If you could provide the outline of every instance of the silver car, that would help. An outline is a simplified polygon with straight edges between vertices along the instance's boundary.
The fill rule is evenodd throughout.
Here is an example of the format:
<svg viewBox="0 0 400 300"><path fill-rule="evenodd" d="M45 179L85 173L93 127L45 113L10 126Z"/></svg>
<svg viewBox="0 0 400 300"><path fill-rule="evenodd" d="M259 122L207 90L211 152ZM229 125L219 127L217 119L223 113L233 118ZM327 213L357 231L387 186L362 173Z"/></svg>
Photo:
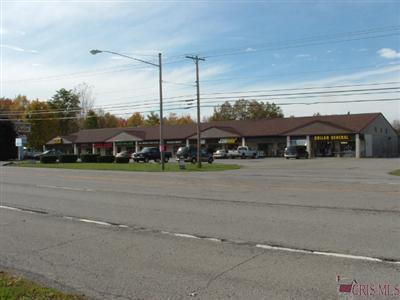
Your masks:
<svg viewBox="0 0 400 300"><path fill-rule="evenodd" d="M214 151L213 158L216 159L220 159L227 158L227 151L224 149L218 149L218 151L217 149L215 153Z"/></svg>

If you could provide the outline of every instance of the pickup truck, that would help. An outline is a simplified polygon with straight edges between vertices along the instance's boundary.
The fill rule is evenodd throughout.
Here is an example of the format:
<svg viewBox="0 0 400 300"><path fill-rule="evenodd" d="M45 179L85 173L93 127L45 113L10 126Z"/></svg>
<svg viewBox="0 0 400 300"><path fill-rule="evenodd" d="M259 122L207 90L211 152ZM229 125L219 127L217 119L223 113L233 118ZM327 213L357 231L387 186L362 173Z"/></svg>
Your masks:
<svg viewBox="0 0 400 300"><path fill-rule="evenodd" d="M256 158L258 157L257 150L254 150L250 148L247 146L240 146L235 150L229 150L227 154L227 157L230 158L235 158L239 157L243 159L246 158Z"/></svg>
<svg viewBox="0 0 400 300"><path fill-rule="evenodd" d="M132 154L132 158L134 162L138 162L142 161L146 163L147 163L151 160L154 160L155 162L159 162L161 158L161 154L158 147L144 147L140 152L134 153ZM164 152L164 162L168 162L171 157L171 152Z"/></svg>

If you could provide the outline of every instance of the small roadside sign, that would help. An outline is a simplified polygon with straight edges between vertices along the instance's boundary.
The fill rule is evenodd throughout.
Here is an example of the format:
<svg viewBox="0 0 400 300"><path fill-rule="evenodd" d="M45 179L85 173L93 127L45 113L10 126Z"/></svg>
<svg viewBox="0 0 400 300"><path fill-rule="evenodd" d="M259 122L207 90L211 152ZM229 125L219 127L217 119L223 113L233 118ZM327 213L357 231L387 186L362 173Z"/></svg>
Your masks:
<svg viewBox="0 0 400 300"><path fill-rule="evenodd" d="M15 146L18 147L22 147L23 143L22 138L16 138L15 141Z"/></svg>
<svg viewBox="0 0 400 300"><path fill-rule="evenodd" d="M17 133L30 133L31 131L31 124L27 123L16 122L14 125L15 129Z"/></svg>

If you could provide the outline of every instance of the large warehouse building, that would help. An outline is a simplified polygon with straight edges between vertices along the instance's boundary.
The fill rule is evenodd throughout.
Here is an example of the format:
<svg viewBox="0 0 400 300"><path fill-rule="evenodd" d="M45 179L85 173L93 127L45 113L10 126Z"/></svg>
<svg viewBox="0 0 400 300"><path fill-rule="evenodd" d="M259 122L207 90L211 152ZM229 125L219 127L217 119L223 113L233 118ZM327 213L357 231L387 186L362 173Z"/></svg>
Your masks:
<svg viewBox="0 0 400 300"><path fill-rule="evenodd" d="M367 113L363 114L331 115L320 116L279 118L258 120L209 122L201 124L202 145L211 152L219 148L233 149L242 144L264 152L267 157L282 156L284 149L287 145L305 145L312 157L393 157L399 155L398 134L381 113ZM140 127L110 128L83 130L67 136L59 136L52 139L46 144L46 148L56 148L68 153L82 154L86 153L113 154L126 150L132 152L138 151L144 147L159 147L159 126L152 127ZM196 145L196 123L186 125L175 125L165 126L164 138L167 150L175 154L179 147L187 145Z"/></svg>

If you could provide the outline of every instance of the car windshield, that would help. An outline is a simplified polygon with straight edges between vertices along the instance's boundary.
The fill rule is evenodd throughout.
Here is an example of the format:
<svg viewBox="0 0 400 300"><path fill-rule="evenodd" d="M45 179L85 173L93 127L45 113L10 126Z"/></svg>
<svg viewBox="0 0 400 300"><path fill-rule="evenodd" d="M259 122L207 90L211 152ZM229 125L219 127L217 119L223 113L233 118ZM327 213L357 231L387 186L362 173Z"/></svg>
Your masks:
<svg viewBox="0 0 400 300"><path fill-rule="evenodd" d="M180 147L177 152L177 154L181 154L186 152L188 148L186 147Z"/></svg>

